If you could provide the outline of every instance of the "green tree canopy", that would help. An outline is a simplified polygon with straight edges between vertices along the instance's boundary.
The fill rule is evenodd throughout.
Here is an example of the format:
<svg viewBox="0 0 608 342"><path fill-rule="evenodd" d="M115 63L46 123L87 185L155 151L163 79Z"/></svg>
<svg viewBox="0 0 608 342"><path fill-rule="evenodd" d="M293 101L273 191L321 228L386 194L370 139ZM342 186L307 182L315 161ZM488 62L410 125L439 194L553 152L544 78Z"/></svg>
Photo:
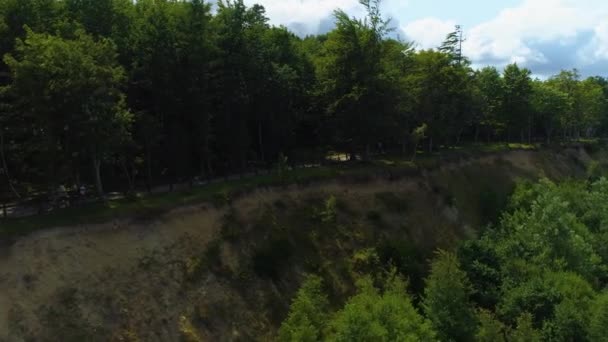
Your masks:
<svg viewBox="0 0 608 342"><path fill-rule="evenodd" d="M330 335L328 339L332 341L435 341L435 335L429 321L420 316L414 307L406 291L405 283L397 277L385 283L385 289L382 293L374 287L371 279L364 278L358 282L359 292L347 302L343 309L336 314L330 325Z"/></svg>
<svg viewBox="0 0 608 342"><path fill-rule="evenodd" d="M451 252L439 251L431 266L430 274L427 279L422 304L424 311L442 341L471 341L476 330L477 322L470 299L472 288L465 272L461 270L458 258Z"/></svg>
<svg viewBox="0 0 608 342"><path fill-rule="evenodd" d="M279 341L319 341L327 324L328 312L329 307L328 300L324 292L321 278L314 276L310 276L304 282L297 294L291 305L289 315L285 321L283 322L279 331Z"/></svg>
<svg viewBox="0 0 608 342"><path fill-rule="evenodd" d="M25 39L17 41L15 53L5 57L5 62L10 68L13 81L8 91L16 98L15 108L27 116L35 132L39 151L44 151L55 158L49 161L58 169L62 163L89 159L99 194L103 195L100 171L101 163L129 139L129 126L133 117L125 107L125 100L121 88L125 78L124 71L117 61L117 54L113 43L106 39L96 40L79 29L71 37L65 38L29 30Z"/></svg>

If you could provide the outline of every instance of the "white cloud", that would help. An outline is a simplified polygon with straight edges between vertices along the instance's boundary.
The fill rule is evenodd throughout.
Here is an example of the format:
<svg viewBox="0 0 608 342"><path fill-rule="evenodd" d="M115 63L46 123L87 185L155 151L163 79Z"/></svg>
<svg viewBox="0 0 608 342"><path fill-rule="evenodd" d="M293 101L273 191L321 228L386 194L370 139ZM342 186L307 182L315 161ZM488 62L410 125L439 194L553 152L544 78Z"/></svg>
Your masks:
<svg viewBox="0 0 608 342"><path fill-rule="evenodd" d="M544 45L567 46L576 44L580 34L595 30L599 40L603 42L605 47L608 42L608 28L603 21L608 19L608 4L603 1L595 0L526 0L519 7L505 9L495 18L487 22L479 24L468 31L466 35L468 40L464 44L465 53L474 61L500 61L503 65L514 61L523 64L547 64L552 62L546 55L546 51L542 51L534 46ZM608 56L608 49L605 48L595 54ZM572 50L572 55L576 56L577 52ZM605 37L604 42L601 37Z"/></svg>
<svg viewBox="0 0 608 342"><path fill-rule="evenodd" d="M416 42L418 46L423 49L436 48L443 42L447 34L453 31L456 24L455 21L449 20L445 21L435 18L430 17L428 18L420 19L402 26L401 28L409 39Z"/></svg>
<svg viewBox="0 0 608 342"><path fill-rule="evenodd" d="M335 9L341 9L353 16L358 17L362 17L365 15L363 7L360 5L358 0L245 0L246 5L260 4L264 6L271 24L297 28L300 34L314 34L327 27L321 27L324 21L331 17ZM399 20L398 16L406 10L409 5L407 0L387 0L382 3L383 12L389 16L393 16L395 20Z"/></svg>
<svg viewBox="0 0 608 342"><path fill-rule="evenodd" d="M397 20L400 18L398 17L408 12L410 5L410 1L406 0L385 0L381 3L382 5L382 11L384 14Z"/></svg>
<svg viewBox="0 0 608 342"><path fill-rule="evenodd" d="M477 65L490 64L501 66L514 62L525 66L532 65L546 65L548 70L552 67L582 67L603 61L608 65L608 2L604 0L524 0L519 6L504 9L494 18L470 28L464 28L466 41L463 46L464 53ZM446 20L431 17L421 19L405 24L401 28L408 38L417 42L421 48L437 47L443 40L446 34L452 31L456 20ZM561 63L575 64L556 66Z"/></svg>
<svg viewBox="0 0 608 342"><path fill-rule="evenodd" d="M363 12L358 0L244 0L248 6L258 3L264 6L267 14L272 24L288 26L295 25L302 27L305 32L299 32L309 34L317 33L323 20L331 16L334 10L339 9L344 10L353 15L359 15Z"/></svg>
<svg viewBox="0 0 608 342"><path fill-rule="evenodd" d="M594 32L594 36L586 47L579 52L579 56L582 61L591 64L600 61L604 60L608 60L608 20L602 22L595 27Z"/></svg>
<svg viewBox="0 0 608 342"><path fill-rule="evenodd" d="M587 25L586 21L579 9L565 5L562 0L527 0L520 7L503 10L497 17L490 21L476 26L467 33L468 39L464 46L466 52L473 60L489 58L521 63L532 62L542 63L547 61L542 52L531 49L527 43L531 40L538 42L565 39L575 36L578 31Z"/></svg>
<svg viewBox="0 0 608 342"><path fill-rule="evenodd" d="M608 66L608 0L521 0L520 4L511 8L505 8L491 19L473 26L464 27L466 41L463 46L464 52L476 65L492 64L500 66L513 62L551 73L552 69L579 67L584 73L584 66L593 65L596 69L599 64ZM363 9L356 0L244 0L248 6L258 2L264 6L272 24L288 26L299 34L312 34L329 29L332 24L331 14L335 9L340 8L357 17L364 16ZM405 22L403 16L412 14L410 7L414 8L415 3L407 0L385 0L383 4L384 13L393 16L401 31L411 40L417 42L420 48L430 48L437 47L459 22L460 18L421 17L415 21ZM471 16L475 17L475 8L471 8Z"/></svg>

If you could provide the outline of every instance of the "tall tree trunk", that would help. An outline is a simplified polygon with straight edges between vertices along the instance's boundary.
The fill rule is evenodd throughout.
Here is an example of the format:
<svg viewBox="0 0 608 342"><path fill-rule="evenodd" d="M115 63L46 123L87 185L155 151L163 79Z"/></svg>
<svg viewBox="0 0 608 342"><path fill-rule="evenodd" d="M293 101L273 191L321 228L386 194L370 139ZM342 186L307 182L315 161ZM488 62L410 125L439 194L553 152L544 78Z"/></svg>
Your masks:
<svg viewBox="0 0 608 342"><path fill-rule="evenodd" d="M414 149L413 154L411 160L411 162L414 162L416 158L417 154L418 147L419 145L419 141L416 141L415 146L414 144Z"/></svg>
<svg viewBox="0 0 608 342"><path fill-rule="evenodd" d="M569 140L574 140L575 138L575 130L576 130L574 126L573 125L570 129L569 138Z"/></svg>
<svg viewBox="0 0 608 342"><path fill-rule="evenodd" d="M263 140L262 123L260 120L258 123L258 137L260 150L261 158L262 162L265 162L265 156Z"/></svg>
<svg viewBox="0 0 608 342"><path fill-rule="evenodd" d="M207 179L208 180L210 181L213 177L214 176L214 172L212 167L211 162L208 151L205 156L206 171Z"/></svg>
<svg viewBox="0 0 608 342"><path fill-rule="evenodd" d="M152 157L151 148L149 144L146 144L146 183L147 191L150 192L152 191L152 160L151 162Z"/></svg>
<svg viewBox="0 0 608 342"><path fill-rule="evenodd" d="M98 156L94 153L92 160L93 164L93 168L95 183L96 187L99 197L103 199L105 197L101 176L101 161Z"/></svg>
<svg viewBox="0 0 608 342"><path fill-rule="evenodd" d="M2 167L6 176L8 185L11 190L15 196L19 199L21 198L20 194L18 193L13 185L10 175L8 167L5 156L4 135L2 128L0 128L0 154L2 161Z"/></svg>
<svg viewBox="0 0 608 342"><path fill-rule="evenodd" d="M247 159L246 152L242 151L241 153L240 164L239 174L239 178L243 178L247 172Z"/></svg>
<svg viewBox="0 0 608 342"><path fill-rule="evenodd" d="M428 149L429 147L429 154L432 154L433 150L433 139L431 136L429 139Z"/></svg>
<svg viewBox="0 0 608 342"><path fill-rule="evenodd" d="M208 134L206 132L205 135L203 142L202 153L201 159L203 162L202 170L205 172L205 176L208 182L212 179L213 175L213 171L211 165L210 155L209 148Z"/></svg>
<svg viewBox="0 0 608 342"><path fill-rule="evenodd" d="M126 161L121 159L120 163L124 172L126 177L127 177L129 189L128 187L128 193L133 193L134 191L134 175L133 173L129 171L129 167L127 165Z"/></svg>

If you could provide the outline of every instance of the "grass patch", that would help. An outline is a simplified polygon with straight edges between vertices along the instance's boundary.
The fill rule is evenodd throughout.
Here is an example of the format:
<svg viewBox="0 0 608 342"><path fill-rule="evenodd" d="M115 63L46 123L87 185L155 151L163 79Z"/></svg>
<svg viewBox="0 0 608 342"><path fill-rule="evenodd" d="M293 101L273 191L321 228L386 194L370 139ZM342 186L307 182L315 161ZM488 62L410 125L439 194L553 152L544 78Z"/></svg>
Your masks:
<svg viewBox="0 0 608 342"><path fill-rule="evenodd" d="M74 207L61 209L45 214L22 218L0 219L0 238L9 238L28 234L38 230L53 227L101 223L120 218L131 217L135 219L156 217L174 208L182 206L208 202L218 206L229 204L236 194L254 190L260 187L302 183L329 179L337 177L339 173L337 169L329 167L294 169L281 180L274 174L261 175L235 180L208 184L204 186L186 191L149 195L134 199L122 199L109 201L105 203L95 203Z"/></svg>
<svg viewBox="0 0 608 342"><path fill-rule="evenodd" d="M460 150L461 152L476 153L497 153L504 152L512 150L536 150L540 148L540 144L514 143L497 142L495 143L475 143L464 145Z"/></svg>
<svg viewBox="0 0 608 342"><path fill-rule="evenodd" d="M534 150L538 149L538 145L536 144L515 143L509 143L511 144L508 144L509 149L524 150Z"/></svg>

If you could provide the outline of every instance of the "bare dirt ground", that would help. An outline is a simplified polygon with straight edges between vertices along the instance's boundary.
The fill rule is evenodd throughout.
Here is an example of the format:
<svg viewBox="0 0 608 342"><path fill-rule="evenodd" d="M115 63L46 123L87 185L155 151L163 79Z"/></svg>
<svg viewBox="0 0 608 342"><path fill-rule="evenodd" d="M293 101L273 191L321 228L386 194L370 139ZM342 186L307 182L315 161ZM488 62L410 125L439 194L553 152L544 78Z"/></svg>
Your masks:
<svg viewBox="0 0 608 342"><path fill-rule="evenodd" d="M175 210L155 222L137 222L117 221L97 225L50 229L22 238L11 246L0 252L0 341L21 341L23 337L44 335L45 323L44 311L49 303L56 302L64 289L89 291L88 286L95 286L98 293L101 288L117 295L129 288L136 289L141 293L155 291L145 287L152 285L161 287L161 274L153 274L156 270L145 276L135 275L136 272L145 273L141 265L147 258L151 260L161 254L162 263L181 262L198 253L210 241L216 236L225 212L206 205ZM289 197L294 201L299 201L311 194L322 193L347 193L357 207L362 206L359 199L378 192L395 190L395 185L402 189L412 186L411 182L399 183L374 182L353 187L337 183L330 183L306 188L292 187L280 190L259 190L235 202L234 206L246 218L255 216L261 206L272 203L279 198ZM90 324L102 326L105 319L95 314L95 307L81 303L79 309ZM178 326L160 335L158 341L175 340ZM206 288L218 298L224 295L212 279ZM151 303L134 304L138 299L130 298L128 306L150 311ZM229 254L222 257L236 269L235 262ZM164 287L168 291L179 292L179 285ZM183 313L176 311L165 315L179 318ZM172 279L179 281L182 275L164 274ZM152 281L160 283L146 284L141 282Z"/></svg>
<svg viewBox="0 0 608 342"><path fill-rule="evenodd" d="M11 335L15 327L10 324L25 323L26 329L39 330L39 317L41 304L51 302L59 289L77 287L82 284L100 284L106 281L108 276L133 269L141 262L141 258L174 244L185 237L204 245L212 238L220 216L218 211L214 209L187 208L175 211L159 222L136 224L116 221L100 225L51 229L23 238L0 254L0 340L12 341L16 337ZM10 310L19 310L18 314ZM16 318L15 314L23 317Z"/></svg>
<svg viewBox="0 0 608 342"><path fill-rule="evenodd" d="M14 245L0 248L0 341L51 341L61 338L65 341L78 341L93 332L112 327L111 331L100 335L119 341L173 341L185 336L194 340L244 340L241 330L268 330L271 319L262 317L255 304L245 298L260 298L281 292L280 286L271 282L250 289L250 294L240 295L211 273L203 275L202 285L194 289L185 286L189 258L201 254L208 243L217 237L226 209L216 209L209 205L200 205L175 210L154 221L117 221L96 225L49 229L21 238ZM458 211L445 207L433 215L437 200L422 177L394 182L378 180L356 185L334 182L313 185L303 188L295 186L281 189L261 189L236 200L234 206L245 221L257 215L262 206L287 198L294 202L304 201L313 194L339 194L348 199L350 208L364 213L375 193L390 192L419 193L420 202L411 215L412 225L412 237L438 233L443 222L459 222ZM542 165L537 152L518 151L441 167L453 171L473 163L492 164L499 158L516 168L531 173L541 173ZM239 262L229 248L223 248L222 258L234 274L239 271ZM192 328L191 318L196 316L198 329ZM214 320L215 315L231 319ZM433 224L435 231L423 230ZM72 322L65 317L78 317Z"/></svg>

